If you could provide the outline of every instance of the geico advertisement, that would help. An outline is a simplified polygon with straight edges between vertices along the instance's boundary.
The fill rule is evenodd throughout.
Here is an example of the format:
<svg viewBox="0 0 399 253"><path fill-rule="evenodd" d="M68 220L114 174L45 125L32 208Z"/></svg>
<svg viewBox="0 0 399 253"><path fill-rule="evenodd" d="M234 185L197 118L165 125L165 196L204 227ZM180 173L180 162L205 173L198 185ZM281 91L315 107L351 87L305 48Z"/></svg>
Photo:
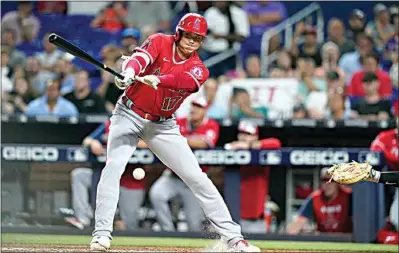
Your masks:
<svg viewBox="0 0 399 253"><path fill-rule="evenodd" d="M41 147L37 146L33 147L21 146L3 146L2 151L2 159L10 161L45 161L52 162L57 161L59 157L59 153L57 148L53 147Z"/></svg>
<svg viewBox="0 0 399 253"><path fill-rule="evenodd" d="M250 164L251 160L251 152L247 150L195 150L194 153L199 163L199 164L218 165L245 165Z"/></svg>
<svg viewBox="0 0 399 253"><path fill-rule="evenodd" d="M153 153L150 150L146 149L139 149L134 152L132 156L129 160L129 163L134 164L150 164L154 163L155 159L155 157ZM97 158L98 162L106 162L106 156L98 156Z"/></svg>
<svg viewBox="0 0 399 253"><path fill-rule="evenodd" d="M349 153L346 151L333 151L327 150L323 151L311 150L295 150L290 153L290 163L293 165L327 165L345 163L350 161Z"/></svg>

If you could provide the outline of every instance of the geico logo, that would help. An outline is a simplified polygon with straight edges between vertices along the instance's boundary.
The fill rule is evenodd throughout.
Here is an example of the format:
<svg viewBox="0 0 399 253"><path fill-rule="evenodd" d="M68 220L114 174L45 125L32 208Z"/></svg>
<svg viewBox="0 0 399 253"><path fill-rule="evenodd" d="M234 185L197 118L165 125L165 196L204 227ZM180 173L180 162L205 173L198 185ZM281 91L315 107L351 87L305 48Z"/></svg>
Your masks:
<svg viewBox="0 0 399 253"><path fill-rule="evenodd" d="M136 150L133 155L129 160L130 163L148 164L152 164L154 161L154 157L153 153L149 150Z"/></svg>
<svg viewBox="0 0 399 253"><path fill-rule="evenodd" d="M341 163L348 162L349 160L349 155L347 152L343 151L304 151L298 150L296 151L292 151L290 154L290 163L293 165L328 165Z"/></svg>
<svg viewBox="0 0 399 253"><path fill-rule="evenodd" d="M324 213L330 214L333 213L340 213L342 211L342 207L339 203L338 205L332 206L322 206L321 208L321 212Z"/></svg>
<svg viewBox="0 0 399 253"><path fill-rule="evenodd" d="M245 165L250 163L251 159L251 153L248 151L243 150L237 151L232 151L234 150L229 151L221 150L196 150L198 151L194 151L194 153L197 159L200 164L212 164L216 165L220 164L229 165L235 164L240 165Z"/></svg>
<svg viewBox="0 0 399 253"><path fill-rule="evenodd" d="M3 150L2 154L4 159L7 160L11 160L32 161L57 161L59 156L58 150L56 148L50 147L12 147L8 146L10 147L4 147Z"/></svg>

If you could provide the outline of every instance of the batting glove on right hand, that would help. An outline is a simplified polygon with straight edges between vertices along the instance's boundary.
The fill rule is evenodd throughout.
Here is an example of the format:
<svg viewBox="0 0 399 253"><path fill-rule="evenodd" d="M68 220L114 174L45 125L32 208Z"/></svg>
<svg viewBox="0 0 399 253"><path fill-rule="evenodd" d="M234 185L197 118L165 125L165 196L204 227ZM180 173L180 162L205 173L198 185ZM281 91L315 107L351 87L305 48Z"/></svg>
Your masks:
<svg viewBox="0 0 399 253"><path fill-rule="evenodd" d="M124 79L120 79L117 77L115 77L115 84L120 90L124 90L128 87L134 82L135 78L135 73L133 69L131 68L129 68L127 69L120 74L124 76Z"/></svg>

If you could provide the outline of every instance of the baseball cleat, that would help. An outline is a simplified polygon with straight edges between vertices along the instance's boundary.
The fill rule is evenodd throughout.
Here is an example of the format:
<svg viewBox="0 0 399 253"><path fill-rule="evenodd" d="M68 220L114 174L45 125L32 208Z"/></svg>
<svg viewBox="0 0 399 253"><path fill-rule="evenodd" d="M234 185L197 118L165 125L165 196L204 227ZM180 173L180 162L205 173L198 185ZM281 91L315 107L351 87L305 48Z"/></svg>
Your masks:
<svg viewBox="0 0 399 253"><path fill-rule="evenodd" d="M245 240L241 240L237 242L231 247L231 252L261 252L260 248L256 246L250 244Z"/></svg>
<svg viewBox="0 0 399 253"><path fill-rule="evenodd" d="M110 239L106 236L94 236L91 242L90 243L90 250L93 251L107 251L110 247Z"/></svg>

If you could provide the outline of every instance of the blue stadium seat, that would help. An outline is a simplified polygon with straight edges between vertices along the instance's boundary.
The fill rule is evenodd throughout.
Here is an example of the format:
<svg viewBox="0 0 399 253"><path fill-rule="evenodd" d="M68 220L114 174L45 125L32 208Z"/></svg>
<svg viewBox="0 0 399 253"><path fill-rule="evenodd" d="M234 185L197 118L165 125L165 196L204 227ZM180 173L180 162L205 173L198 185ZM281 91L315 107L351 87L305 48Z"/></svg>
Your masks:
<svg viewBox="0 0 399 253"><path fill-rule="evenodd" d="M101 84L102 82L101 77L90 77L90 81L91 81L90 85L92 90L96 90Z"/></svg>

